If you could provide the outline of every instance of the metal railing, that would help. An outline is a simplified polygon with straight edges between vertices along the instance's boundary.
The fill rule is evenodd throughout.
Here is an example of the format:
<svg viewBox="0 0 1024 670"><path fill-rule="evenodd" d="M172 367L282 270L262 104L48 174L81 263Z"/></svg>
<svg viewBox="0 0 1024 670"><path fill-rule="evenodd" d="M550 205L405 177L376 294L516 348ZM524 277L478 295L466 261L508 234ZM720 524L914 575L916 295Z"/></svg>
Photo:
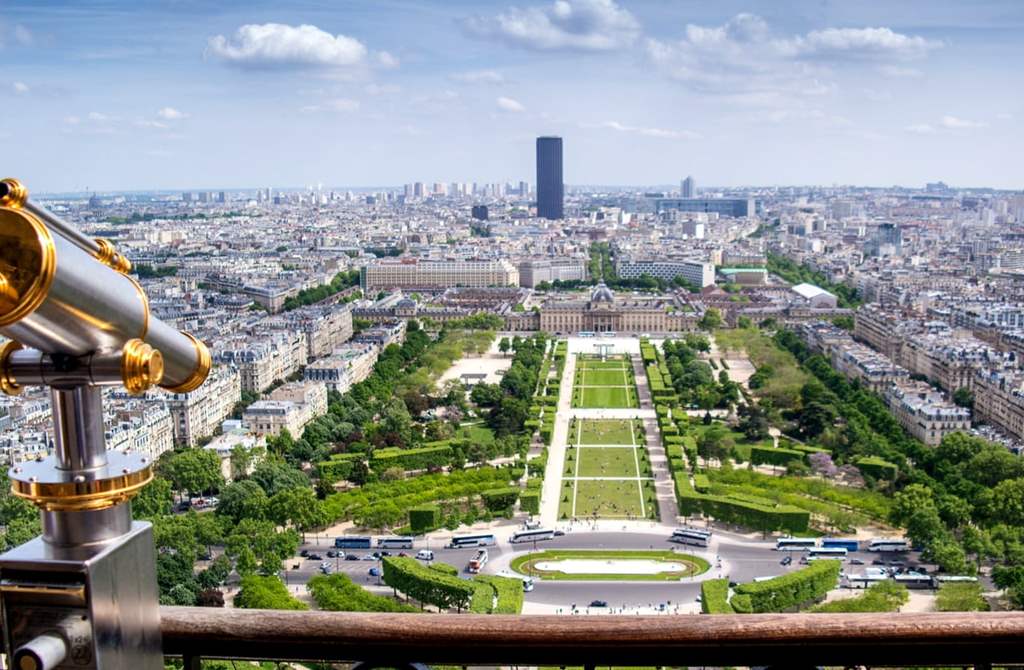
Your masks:
<svg viewBox="0 0 1024 670"><path fill-rule="evenodd" d="M357 661L371 666L408 667L413 663L453 665L654 666L750 665L795 668L822 666L952 666L982 668L1024 666L1024 612L896 614L784 614L697 616L524 616L311 612L161 607L164 655L184 657L187 668L199 668L199 659L268 659L284 661Z"/></svg>

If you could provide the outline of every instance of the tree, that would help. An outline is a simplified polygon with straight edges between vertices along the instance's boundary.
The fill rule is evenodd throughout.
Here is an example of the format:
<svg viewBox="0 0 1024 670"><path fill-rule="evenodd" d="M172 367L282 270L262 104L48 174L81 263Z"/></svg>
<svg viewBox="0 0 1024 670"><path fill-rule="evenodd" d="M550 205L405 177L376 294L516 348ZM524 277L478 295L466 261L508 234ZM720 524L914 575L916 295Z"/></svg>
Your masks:
<svg viewBox="0 0 1024 670"><path fill-rule="evenodd" d="M500 387L495 384L480 383L475 385L470 393L470 398L472 402L481 407L492 407L500 401L503 394Z"/></svg>
<svg viewBox="0 0 1024 670"><path fill-rule="evenodd" d="M309 487L287 489L280 491L269 500L268 508L268 518L283 526L291 525L303 532L303 542L305 531L314 527L322 517L320 510L321 503Z"/></svg>
<svg viewBox="0 0 1024 670"><path fill-rule="evenodd" d="M511 343L508 337L502 337L499 343L498 347L499 351L503 354L507 354L511 347Z"/></svg>
<svg viewBox="0 0 1024 670"><path fill-rule="evenodd" d="M834 464L831 454L824 452L813 452L808 457L808 461L812 472L826 478L834 478L838 473L838 467Z"/></svg>
<svg viewBox="0 0 1024 670"><path fill-rule="evenodd" d="M798 423L800 427L801 434L808 438L814 438L818 436L828 428L832 427L836 419L836 414L831 406L816 401L804 406L799 415Z"/></svg>
<svg viewBox="0 0 1024 670"><path fill-rule="evenodd" d="M230 463L231 479L238 480L247 476L254 459L254 450L247 448L242 444L238 444L232 448L230 455Z"/></svg>
<svg viewBox="0 0 1024 670"><path fill-rule="evenodd" d="M236 523L244 519L264 519L267 513L269 499L263 488L255 481L251 479L229 484L221 493L216 513L231 520Z"/></svg>
<svg viewBox="0 0 1024 670"><path fill-rule="evenodd" d="M303 472L278 460L268 460L260 464L252 473L251 480L260 486L269 498L282 490L309 486L309 479Z"/></svg>
<svg viewBox="0 0 1024 670"><path fill-rule="evenodd" d="M222 608L225 604L223 591L213 588L209 588L203 590L198 593L195 599L195 605L199 607L218 607Z"/></svg>
<svg viewBox="0 0 1024 670"><path fill-rule="evenodd" d="M721 313L715 307L709 307L698 322L698 326L703 330L712 331L721 327L722 323Z"/></svg>
<svg viewBox="0 0 1024 670"><path fill-rule="evenodd" d="M951 612L976 611L987 611L989 606L982 594L982 587L980 583L962 583L948 582L941 585L936 596L935 604L938 611Z"/></svg>
<svg viewBox="0 0 1024 670"><path fill-rule="evenodd" d="M173 497L171 484L166 478L155 476L132 501L132 509L133 517L137 519L147 519L170 514L173 506Z"/></svg>
<svg viewBox="0 0 1024 670"><path fill-rule="evenodd" d="M974 395L968 387L961 387L954 392L952 398L955 404L961 407L969 408L973 408L974 402Z"/></svg>
<svg viewBox="0 0 1024 670"><path fill-rule="evenodd" d="M251 575L242 578L240 592L234 597L234 606L240 608L290 610L307 610L308 606L291 596L283 582L275 575L263 576Z"/></svg>
<svg viewBox="0 0 1024 670"><path fill-rule="evenodd" d="M716 460L720 462L725 459L733 445L733 441L725 427L719 424L715 424L708 428L698 440L698 454L707 461Z"/></svg>
<svg viewBox="0 0 1024 670"><path fill-rule="evenodd" d="M739 409L742 417L743 417L739 424L739 428L744 434L748 440L757 441L767 438L769 435L769 429L770 425L764 412L759 406L753 405L745 405Z"/></svg>
<svg viewBox="0 0 1024 670"><path fill-rule="evenodd" d="M162 475L167 478L177 491L186 491L190 497L195 494L219 488L223 483L220 458L215 451L201 448L195 448L176 453L168 459L162 467Z"/></svg>

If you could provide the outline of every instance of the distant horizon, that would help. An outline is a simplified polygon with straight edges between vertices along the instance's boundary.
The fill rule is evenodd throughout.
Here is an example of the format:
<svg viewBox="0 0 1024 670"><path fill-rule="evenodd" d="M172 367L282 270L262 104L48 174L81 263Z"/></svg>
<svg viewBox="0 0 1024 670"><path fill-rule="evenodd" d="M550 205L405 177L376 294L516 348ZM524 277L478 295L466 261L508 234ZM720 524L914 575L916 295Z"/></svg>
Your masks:
<svg viewBox="0 0 1024 670"><path fill-rule="evenodd" d="M1018 85L1024 54L1024 4L1017 0L824 3L817 0L725 0L718 2L639 0L458 0L444 1L350 0L344 3L232 0L217 3L131 2L127 0L8 0L0 32L3 171L45 192L144 191L158 184L178 190L187 184L334 183L408 183L423 175L475 175L479 182L533 181L535 137L562 136L566 184L660 183L670 174L694 175L700 184L761 183L923 184L935 180L1020 190L1024 182L1015 147L1024 146L1024 98Z"/></svg>

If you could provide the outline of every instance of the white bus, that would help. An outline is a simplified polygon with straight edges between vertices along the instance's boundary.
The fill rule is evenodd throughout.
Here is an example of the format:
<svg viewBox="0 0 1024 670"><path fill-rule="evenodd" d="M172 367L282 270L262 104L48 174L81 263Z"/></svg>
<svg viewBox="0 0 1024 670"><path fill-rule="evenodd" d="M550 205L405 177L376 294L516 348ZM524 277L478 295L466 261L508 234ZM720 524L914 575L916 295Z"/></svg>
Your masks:
<svg viewBox="0 0 1024 670"><path fill-rule="evenodd" d="M868 572L862 574L847 575L846 579L847 583L850 588L867 588L876 583L889 579L888 575L882 571Z"/></svg>
<svg viewBox="0 0 1024 670"><path fill-rule="evenodd" d="M816 547L817 541L813 538L795 538L790 537L786 538L781 538L777 540L776 547L776 551L805 551Z"/></svg>
<svg viewBox="0 0 1024 670"><path fill-rule="evenodd" d="M479 573L488 561L489 557L488 551L485 549L480 549L469 562L467 568L468 572L473 573Z"/></svg>
<svg viewBox="0 0 1024 670"><path fill-rule="evenodd" d="M978 578L974 576L939 575L938 575L933 577L934 588L938 588L945 583L974 583L978 581Z"/></svg>
<svg viewBox="0 0 1024 670"><path fill-rule="evenodd" d="M906 540L890 538L874 538L868 543L867 551L874 552L907 552L910 548Z"/></svg>
<svg viewBox="0 0 1024 670"><path fill-rule="evenodd" d="M453 536L450 545L451 548L459 548L485 546L491 546L495 544L496 540L494 534L477 534L473 535Z"/></svg>
<svg viewBox="0 0 1024 670"><path fill-rule="evenodd" d="M546 540L554 538L554 530L550 529L533 529L514 532L510 539L510 543L531 542Z"/></svg>
<svg viewBox="0 0 1024 670"><path fill-rule="evenodd" d="M712 535L711 531L701 529L689 528L679 528L674 530L672 535L669 539L674 542L702 547L707 547L711 539Z"/></svg>
<svg viewBox="0 0 1024 670"><path fill-rule="evenodd" d="M909 589L930 589L935 588L932 577L928 575L919 573L907 573L897 575L892 578L897 583L902 584Z"/></svg>
<svg viewBox="0 0 1024 670"><path fill-rule="evenodd" d="M377 548L394 549L409 549L413 548L413 539L410 537L383 537L378 539L377 544Z"/></svg>
<svg viewBox="0 0 1024 670"><path fill-rule="evenodd" d="M837 547L813 547L808 549L808 560L821 559L832 559L845 560L849 551L845 548Z"/></svg>

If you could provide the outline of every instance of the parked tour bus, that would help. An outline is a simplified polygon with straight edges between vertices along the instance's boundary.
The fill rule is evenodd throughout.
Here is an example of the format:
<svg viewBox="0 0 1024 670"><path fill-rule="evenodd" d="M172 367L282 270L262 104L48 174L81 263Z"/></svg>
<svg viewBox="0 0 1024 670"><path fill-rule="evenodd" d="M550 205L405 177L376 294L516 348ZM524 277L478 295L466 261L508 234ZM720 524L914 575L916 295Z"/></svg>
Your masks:
<svg viewBox="0 0 1024 670"><path fill-rule="evenodd" d="M874 538L868 543L867 551L874 552L906 552L910 550L909 544L906 540L891 538Z"/></svg>
<svg viewBox="0 0 1024 670"><path fill-rule="evenodd" d="M821 545L824 548L843 548L850 552L854 552L858 551L860 547L859 542L855 539L833 538L823 538Z"/></svg>
<svg viewBox="0 0 1024 670"><path fill-rule="evenodd" d="M828 559L845 560L848 553L846 548L840 547L813 547L808 549L808 560L827 558Z"/></svg>
<svg viewBox="0 0 1024 670"><path fill-rule="evenodd" d="M488 561L489 555L487 549L480 549L469 562L467 568L470 573L479 573L484 566Z"/></svg>
<svg viewBox="0 0 1024 670"><path fill-rule="evenodd" d="M778 539L776 543L776 551L806 551L816 546L816 540L813 538L797 538L790 537Z"/></svg>
<svg viewBox="0 0 1024 670"><path fill-rule="evenodd" d="M496 540L494 534L476 534L472 535L453 536L450 546L452 548L461 548L483 546L491 546L495 544Z"/></svg>
<svg viewBox="0 0 1024 670"><path fill-rule="evenodd" d="M387 549L409 549L413 548L413 539L410 537L399 537L389 537L379 538L377 542L377 547Z"/></svg>
<svg viewBox="0 0 1024 670"><path fill-rule="evenodd" d="M371 546L372 538L368 536L343 536L335 538L335 548L352 549L369 549Z"/></svg>
<svg viewBox="0 0 1024 670"><path fill-rule="evenodd" d="M532 542L552 539L554 536L554 530L550 529L539 529L535 529L518 531L514 532L510 539L510 543Z"/></svg>
<svg viewBox="0 0 1024 670"><path fill-rule="evenodd" d="M675 529L669 541L701 547L707 547L712 537L712 532L708 530L685 527Z"/></svg>

